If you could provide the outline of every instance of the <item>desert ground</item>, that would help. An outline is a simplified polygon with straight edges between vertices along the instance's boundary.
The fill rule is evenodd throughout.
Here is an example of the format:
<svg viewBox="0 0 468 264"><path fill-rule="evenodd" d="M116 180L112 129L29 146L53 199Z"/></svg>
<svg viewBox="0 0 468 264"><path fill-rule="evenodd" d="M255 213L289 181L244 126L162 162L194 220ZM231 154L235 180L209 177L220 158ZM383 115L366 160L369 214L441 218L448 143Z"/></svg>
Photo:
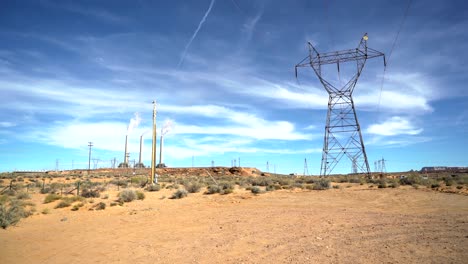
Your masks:
<svg viewBox="0 0 468 264"><path fill-rule="evenodd" d="M410 186L400 186L396 188L374 188L368 184L350 183L332 183L338 187L325 190L287 189L255 194L236 185L233 193L223 195L219 194L190 193L184 199L168 199L175 190L165 189L154 192L145 192L145 199L114 206L109 206L117 197L119 190L110 188L100 194L102 198L95 198L76 211L71 211L70 207L53 209L57 202L44 204L44 194L34 193L30 198L37 206L37 213L4 230L0 230L0 263L266 263L468 263L468 196L459 194L437 192L429 188L414 188ZM108 205L104 210L88 210L101 201ZM49 213L43 215L44 209L50 209Z"/></svg>

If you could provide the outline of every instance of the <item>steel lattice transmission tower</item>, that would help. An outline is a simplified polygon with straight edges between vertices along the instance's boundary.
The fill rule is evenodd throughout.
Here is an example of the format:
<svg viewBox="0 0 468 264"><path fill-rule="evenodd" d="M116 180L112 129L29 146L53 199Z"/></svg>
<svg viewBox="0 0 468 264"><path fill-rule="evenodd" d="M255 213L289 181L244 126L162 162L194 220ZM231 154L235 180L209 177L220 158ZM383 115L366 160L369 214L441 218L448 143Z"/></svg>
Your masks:
<svg viewBox="0 0 468 264"><path fill-rule="evenodd" d="M323 53L319 53L310 42L308 43L309 55L296 65L296 79L297 77L297 67L312 67L312 68L329 95L328 108L325 130L323 152L321 166L321 176L328 176L344 156L348 157L356 168L358 170L370 176L370 170L359 123L357 117L353 100L352 95L367 59L383 56L385 65L385 56L383 53L367 47L367 43L368 37L366 33L362 38L357 48L353 49ZM322 66L329 64L337 64L338 75L340 72L340 63L346 63L348 62L356 62L356 72L352 78L342 87L336 87L322 77Z"/></svg>

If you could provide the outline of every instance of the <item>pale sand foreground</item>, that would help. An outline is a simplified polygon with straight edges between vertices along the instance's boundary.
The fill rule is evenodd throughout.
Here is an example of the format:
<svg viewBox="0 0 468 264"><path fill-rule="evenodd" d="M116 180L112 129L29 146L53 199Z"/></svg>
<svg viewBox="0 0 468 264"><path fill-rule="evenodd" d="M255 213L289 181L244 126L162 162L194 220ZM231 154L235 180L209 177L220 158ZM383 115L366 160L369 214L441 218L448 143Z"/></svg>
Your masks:
<svg viewBox="0 0 468 264"><path fill-rule="evenodd" d="M228 195L215 195L191 194L182 200L159 199L164 195L170 197L170 190L147 193L145 201L135 201L122 206L108 207L103 211L88 211L85 207L74 213L70 208L52 209L49 215L35 215L6 230L0 230L0 263L266 263L468 263L468 196L439 193L431 191L415 190L410 187L395 189L369 189L365 186L355 186L351 188L334 189L325 191L277 191L256 196L242 189ZM111 192L109 200L102 200L109 204L116 194ZM39 211L45 206L52 208L52 205L37 205ZM39 201L44 196L34 198Z"/></svg>

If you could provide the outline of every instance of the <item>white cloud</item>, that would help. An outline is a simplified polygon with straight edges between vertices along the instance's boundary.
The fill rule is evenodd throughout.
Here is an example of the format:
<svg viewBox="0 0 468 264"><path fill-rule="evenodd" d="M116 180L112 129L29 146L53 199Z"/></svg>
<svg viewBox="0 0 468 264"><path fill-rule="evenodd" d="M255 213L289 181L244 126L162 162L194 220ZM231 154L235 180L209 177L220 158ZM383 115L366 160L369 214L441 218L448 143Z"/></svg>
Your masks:
<svg viewBox="0 0 468 264"><path fill-rule="evenodd" d="M424 129L418 129L412 124L411 124L409 120L403 117L395 116L379 124L375 124L371 125L366 129L367 133L385 136L408 135L417 135L421 133Z"/></svg>
<svg viewBox="0 0 468 264"><path fill-rule="evenodd" d="M10 122L0 122L0 127L6 128L11 127L17 126L15 125L17 124Z"/></svg>

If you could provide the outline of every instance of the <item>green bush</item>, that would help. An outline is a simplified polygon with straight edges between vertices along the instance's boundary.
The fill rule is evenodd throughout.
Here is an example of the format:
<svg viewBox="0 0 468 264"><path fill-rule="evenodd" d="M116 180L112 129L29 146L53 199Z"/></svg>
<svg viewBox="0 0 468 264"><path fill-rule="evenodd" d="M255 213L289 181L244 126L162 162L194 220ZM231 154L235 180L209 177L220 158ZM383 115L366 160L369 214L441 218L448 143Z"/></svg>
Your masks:
<svg viewBox="0 0 468 264"><path fill-rule="evenodd" d="M20 220L22 218L25 216L24 208L22 207L20 203L11 203L9 207L5 204L0 204L0 226L4 229L11 225L16 225Z"/></svg>
<svg viewBox="0 0 468 264"><path fill-rule="evenodd" d="M234 185L232 183L228 182L224 182L220 184L220 194L227 194L232 193L234 189Z"/></svg>
<svg viewBox="0 0 468 264"><path fill-rule="evenodd" d="M148 185L145 189L147 191L151 192L160 191L161 187L159 184L152 184Z"/></svg>
<svg viewBox="0 0 468 264"><path fill-rule="evenodd" d="M54 201L58 200L62 197L61 196L56 194L50 193L52 194L49 194L45 197L44 202L44 204L53 202Z"/></svg>
<svg viewBox="0 0 468 264"><path fill-rule="evenodd" d="M24 199L30 199L31 197L29 193L23 192L19 192L16 196L16 198L21 200Z"/></svg>
<svg viewBox="0 0 468 264"><path fill-rule="evenodd" d="M204 193L207 194L211 194L220 193L221 189L218 185L209 185L206 192Z"/></svg>
<svg viewBox="0 0 468 264"><path fill-rule="evenodd" d="M136 199L137 199L137 195L135 191L133 190L126 189L122 191L118 194L118 197L119 201L124 202L130 202Z"/></svg>
<svg viewBox="0 0 468 264"><path fill-rule="evenodd" d="M136 191L137 199L140 200L144 200L145 198L145 194L144 193L140 191Z"/></svg>
<svg viewBox="0 0 468 264"><path fill-rule="evenodd" d="M260 194L262 192L260 188L257 186L252 186L251 189L250 189L253 194Z"/></svg>
<svg viewBox="0 0 468 264"><path fill-rule="evenodd" d="M279 184L271 184L267 186L266 187L266 191L273 191L282 189L282 186Z"/></svg>
<svg viewBox="0 0 468 264"><path fill-rule="evenodd" d="M100 193L99 190L95 189L96 190L86 189L88 188L81 190L81 196L87 198L98 198L100 197Z"/></svg>
<svg viewBox="0 0 468 264"><path fill-rule="evenodd" d="M61 208L68 207L72 204L71 203L69 200L61 200L55 207L55 209Z"/></svg>
<svg viewBox="0 0 468 264"><path fill-rule="evenodd" d="M170 198L171 199L180 199L186 197L187 197L188 192L186 190L181 189L177 190L175 193L174 192Z"/></svg>
<svg viewBox="0 0 468 264"><path fill-rule="evenodd" d="M93 207L97 210L104 210L106 208L106 204L104 202L100 202Z"/></svg>
<svg viewBox="0 0 468 264"><path fill-rule="evenodd" d="M378 182L378 188L387 188L387 183L385 179L380 179Z"/></svg>
<svg viewBox="0 0 468 264"><path fill-rule="evenodd" d="M200 191L203 186L202 184L195 182L194 183L190 182L185 184L184 185L185 189L190 193L196 193Z"/></svg>
<svg viewBox="0 0 468 264"><path fill-rule="evenodd" d="M324 190L329 189L331 184L330 185L330 180L324 178L320 178L322 179L317 180L314 184L313 190Z"/></svg>
<svg viewBox="0 0 468 264"><path fill-rule="evenodd" d="M418 175L409 175L409 176L402 178L400 178L400 184L403 185L416 185L414 184L420 185L422 181L422 178Z"/></svg>

